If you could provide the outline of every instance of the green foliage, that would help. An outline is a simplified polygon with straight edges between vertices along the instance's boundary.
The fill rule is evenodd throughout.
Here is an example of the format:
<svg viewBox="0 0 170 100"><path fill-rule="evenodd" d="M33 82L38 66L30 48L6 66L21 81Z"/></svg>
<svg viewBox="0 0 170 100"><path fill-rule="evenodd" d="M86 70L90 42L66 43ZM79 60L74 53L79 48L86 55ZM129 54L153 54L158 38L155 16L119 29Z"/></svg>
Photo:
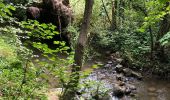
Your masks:
<svg viewBox="0 0 170 100"><path fill-rule="evenodd" d="M14 29L12 28L13 29L8 29L8 31L9 33L6 32L1 30L0 32L4 34L1 34L0 43L0 48L1 46L0 53L0 82L1 80L0 87L1 87L0 90L2 95L1 98L6 99L15 99L13 100L20 99L24 99L29 98L31 99L44 98L44 95L43 95L39 93L43 86L45 84L40 84L38 83L40 78L41 77L37 76L37 72L39 72L39 69L34 66L33 65L33 64L28 60L32 58L30 56L32 55L30 50L29 50L23 46L15 33ZM8 36L13 36L12 38Z"/></svg>
<svg viewBox="0 0 170 100"><path fill-rule="evenodd" d="M157 0L161 3L165 3L169 1L170 0Z"/></svg>
<svg viewBox="0 0 170 100"><path fill-rule="evenodd" d="M1 22L5 19L9 19L12 14L11 11L12 9L14 12L15 8L13 6L9 5L5 5L4 3L0 2L0 11L1 9L0 14L0 18Z"/></svg>
<svg viewBox="0 0 170 100"><path fill-rule="evenodd" d="M163 46L168 46L170 42L170 32L169 32L166 34L159 40Z"/></svg>
<svg viewBox="0 0 170 100"><path fill-rule="evenodd" d="M45 99L45 95L40 90L44 89L45 85L43 81L41 81L41 77L38 75L42 73L39 73L40 69L39 69L33 65L30 61L32 54L30 50L23 46L19 37L16 33L20 33L24 32L21 28L17 28L12 25L19 23L19 22L14 21L11 17L10 18L11 14L10 10L15 10L15 8L14 7L10 5L6 5L1 2L0 12L1 18L1 24L5 24L5 27L1 26L0 29L0 82L1 80L0 87L0 95L1 93L0 99L16 100L21 99L39 99L37 98ZM43 84L39 84L40 81Z"/></svg>
<svg viewBox="0 0 170 100"><path fill-rule="evenodd" d="M27 22L25 21L24 20L21 24L21 26L27 30L29 30L27 32L28 36L32 37L30 36L32 36L36 38L43 39L52 39L54 35L60 34L56 31L54 31L56 28L57 27L51 24L44 24L46 23L40 24L38 21L34 20L28 20Z"/></svg>

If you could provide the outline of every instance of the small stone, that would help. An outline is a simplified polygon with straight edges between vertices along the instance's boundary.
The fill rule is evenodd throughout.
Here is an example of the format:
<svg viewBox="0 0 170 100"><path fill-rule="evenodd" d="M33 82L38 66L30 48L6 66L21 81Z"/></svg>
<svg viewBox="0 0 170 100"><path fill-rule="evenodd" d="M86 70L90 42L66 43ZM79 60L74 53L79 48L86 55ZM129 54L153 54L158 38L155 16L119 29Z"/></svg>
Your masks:
<svg viewBox="0 0 170 100"><path fill-rule="evenodd" d="M113 89L115 89L113 91L113 95L118 97L122 97L125 93L126 88L124 86L120 86L117 84L116 83Z"/></svg>
<svg viewBox="0 0 170 100"><path fill-rule="evenodd" d="M140 80L142 79L142 77L141 73L138 73L134 71L132 71L132 76L135 77Z"/></svg>
<svg viewBox="0 0 170 100"><path fill-rule="evenodd" d="M128 68L124 68L123 71L123 73L127 76L131 76L132 74L132 70Z"/></svg>
<svg viewBox="0 0 170 100"><path fill-rule="evenodd" d="M123 81L123 75L121 74L117 74L116 77L117 80L119 81Z"/></svg>
<svg viewBox="0 0 170 100"><path fill-rule="evenodd" d="M156 92L156 88L154 87L149 87L148 90L150 92Z"/></svg>
<svg viewBox="0 0 170 100"><path fill-rule="evenodd" d="M120 81L119 84L119 86L124 86L125 84L125 82Z"/></svg>
<svg viewBox="0 0 170 100"><path fill-rule="evenodd" d="M111 67L111 64L107 64L103 67L107 68Z"/></svg>
<svg viewBox="0 0 170 100"><path fill-rule="evenodd" d="M123 66L119 64L118 65L117 64L115 68L117 72L122 72L123 68Z"/></svg>
<svg viewBox="0 0 170 100"><path fill-rule="evenodd" d="M126 88L125 93L127 95L129 95L131 93L131 89L130 88Z"/></svg>
<svg viewBox="0 0 170 100"><path fill-rule="evenodd" d="M110 64L114 63L111 61L106 62L109 64Z"/></svg>
<svg viewBox="0 0 170 100"><path fill-rule="evenodd" d="M120 58L116 58L116 62L120 64L121 62L122 64L123 59Z"/></svg>
<svg viewBox="0 0 170 100"><path fill-rule="evenodd" d="M132 90L136 90L136 87L133 85L131 84L126 85Z"/></svg>
<svg viewBox="0 0 170 100"><path fill-rule="evenodd" d="M132 97L135 97L136 95L136 94L131 92L129 95Z"/></svg>

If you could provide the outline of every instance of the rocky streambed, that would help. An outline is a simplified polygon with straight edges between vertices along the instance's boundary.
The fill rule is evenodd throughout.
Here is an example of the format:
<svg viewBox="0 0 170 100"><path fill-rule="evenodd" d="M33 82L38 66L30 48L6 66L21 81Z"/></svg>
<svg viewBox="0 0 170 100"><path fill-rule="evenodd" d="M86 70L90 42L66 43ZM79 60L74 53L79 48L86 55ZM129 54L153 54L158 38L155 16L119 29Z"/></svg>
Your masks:
<svg viewBox="0 0 170 100"><path fill-rule="evenodd" d="M132 70L121 65L119 60L114 60L106 62L105 64L101 64L101 62L97 62L97 64L102 65L101 67L95 70L86 78L82 80L81 81L82 86L81 89L78 94L81 94L77 97L79 98L83 98L86 100L119 100L124 98L126 100L131 100L136 98L137 96L137 89L135 85L136 81L138 81L142 80L142 75L139 73Z"/></svg>

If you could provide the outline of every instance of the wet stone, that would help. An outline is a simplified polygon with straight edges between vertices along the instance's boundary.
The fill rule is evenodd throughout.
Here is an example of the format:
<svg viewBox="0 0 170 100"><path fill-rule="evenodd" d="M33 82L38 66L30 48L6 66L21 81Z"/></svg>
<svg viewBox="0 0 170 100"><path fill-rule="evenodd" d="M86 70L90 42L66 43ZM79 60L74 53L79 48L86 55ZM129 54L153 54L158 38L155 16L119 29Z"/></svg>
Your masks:
<svg viewBox="0 0 170 100"><path fill-rule="evenodd" d="M103 67L108 68L112 66L113 65L109 64L107 64Z"/></svg>
<svg viewBox="0 0 170 100"><path fill-rule="evenodd" d="M150 92L156 92L156 88L154 87L149 87L148 90Z"/></svg>
<svg viewBox="0 0 170 100"><path fill-rule="evenodd" d="M106 62L109 64L110 64L114 63L111 61Z"/></svg>
<svg viewBox="0 0 170 100"><path fill-rule="evenodd" d="M129 89L134 90L136 90L136 87L135 86L131 84L127 84L127 87L129 87Z"/></svg>
<svg viewBox="0 0 170 100"><path fill-rule="evenodd" d="M125 76L131 76L132 74L132 70L128 68L124 68L126 69L123 69L123 74L124 72Z"/></svg>
<svg viewBox="0 0 170 100"><path fill-rule="evenodd" d="M120 64L121 62L122 64L123 59L120 58L116 58L116 62Z"/></svg>
<svg viewBox="0 0 170 100"><path fill-rule="evenodd" d="M115 84L113 90L113 95L119 97L120 97L124 96L126 89L126 87L124 86L119 86L119 84Z"/></svg>
<svg viewBox="0 0 170 100"><path fill-rule="evenodd" d="M125 82L120 81L119 84L119 86L124 86L125 84Z"/></svg>
<svg viewBox="0 0 170 100"><path fill-rule="evenodd" d="M128 95L133 91L129 88L126 88L125 93L127 95Z"/></svg>
<svg viewBox="0 0 170 100"><path fill-rule="evenodd" d="M117 64L115 68L117 72L122 72L123 68L123 66L119 64L118 65Z"/></svg>
<svg viewBox="0 0 170 100"><path fill-rule="evenodd" d="M123 81L123 75L121 74L117 74L116 77L117 80L119 81Z"/></svg>
<svg viewBox="0 0 170 100"><path fill-rule="evenodd" d="M135 77L140 80L142 79L142 77L141 73L140 73L133 71L132 72L132 76Z"/></svg>

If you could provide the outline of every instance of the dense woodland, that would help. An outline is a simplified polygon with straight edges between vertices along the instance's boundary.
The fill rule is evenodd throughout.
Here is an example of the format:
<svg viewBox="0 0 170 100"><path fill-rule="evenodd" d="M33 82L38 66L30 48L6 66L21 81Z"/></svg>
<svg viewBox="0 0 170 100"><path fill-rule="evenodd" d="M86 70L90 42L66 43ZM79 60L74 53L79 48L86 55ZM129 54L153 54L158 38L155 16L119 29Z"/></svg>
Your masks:
<svg viewBox="0 0 170 100"><path fill-rule="evenodd" d="M170 0L0 0L0 99L5 100L170 100L170 97L165 95L164 99L157 98L153 99L144 99L144 96L139 95L138 87L132 86L130 82L135 83L130 80L132 79L142 84L146 79L159 81L163 81L167 84L169 84L170 76L170 23ZM88 78L95 74L98 80L97 81L93 79L89 81ZM170 94L170 87L169 85L165 88L167 89L166 94ZM152 87L147 90L155 93L156 89ZM107 88L108 83L111 88ZM53 89L52 96L50 90ZM108 82L105 79L109 79L110 83ZM107 76L104 79L102 75ZM138 91L138 92L133 92L133 90ZM93 63L88 64L89 61ZM112 96L110 98L110 92ZM126 99L121 99L126 97Z"/></svg>

